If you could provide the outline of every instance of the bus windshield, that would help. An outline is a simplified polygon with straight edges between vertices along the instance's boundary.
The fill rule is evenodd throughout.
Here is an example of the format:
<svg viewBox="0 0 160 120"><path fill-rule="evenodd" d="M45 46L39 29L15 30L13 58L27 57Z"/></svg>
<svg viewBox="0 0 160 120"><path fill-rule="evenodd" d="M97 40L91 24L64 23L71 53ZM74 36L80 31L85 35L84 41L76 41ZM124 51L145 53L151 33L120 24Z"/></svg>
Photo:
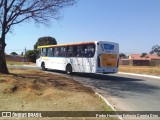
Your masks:
<svg viewBox="0 0 160 120"><path fill-rule="evenodd" d="M114 49L114 45L108 44L104 44L104 49L109 50L113 50Z"/></svg>

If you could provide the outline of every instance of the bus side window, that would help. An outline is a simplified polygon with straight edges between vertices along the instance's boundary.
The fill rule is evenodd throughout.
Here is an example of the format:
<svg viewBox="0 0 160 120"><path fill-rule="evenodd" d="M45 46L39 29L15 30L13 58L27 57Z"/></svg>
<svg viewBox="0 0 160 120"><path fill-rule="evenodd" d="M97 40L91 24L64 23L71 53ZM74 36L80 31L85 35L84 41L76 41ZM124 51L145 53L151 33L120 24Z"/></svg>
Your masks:
<svg viewBox="0 0 160 120"><path fill-rule="evenodd" d="M40 55L44 56L45 54L46 49L44 48L42 48L42 54Z"/></svg>
<svg viewBox="0 0 160 120"><path fill-rule="evenodd" d="M82 54L83 52L83 57L90 58L88 57L93 57L95 52L95 45L93 44L87 44L89 45L85 45L83 46L83 50Z"/></svg>
<svg viewBox="0 0 160 120"><path fill-rule="evenodd" d="M64 47L64 54L63 52L64 56L62 57L66 57L67 51L67 47Z"/></svg>
<svg viewBox="0 0 160 120"><path fill-rule="evenodd" d="M49 57L53 57L53 52L54 48L48 48L48 52L47 56Z"/></svg>
<svg viewBox="0 0 160 120"><path fill-rule="evenodd" d="M77 55L75 56L80 57L82 57L83 51L83 47L81 46L77 46Z"/></svg>
<svg viewBox="0 0 160 120"><path fill-rule="evenodd" d="M59 53L59 57L65 57L66 55L66 47L60 47Z"/></svg>
<svg viewBox="0 0 160 120"><path fill-rule="evenodd" d="M67 52L67 57L72 57L73 47L74 46L69 46Z"/></svg>
<svg viewBox="0 0 160 120"><path fill-rule="evenodd" d="M77 55L77 46L73 46L72 57L76 57Z"/></svg>
<svg viewBox="0 0 160 120"><path fill-rule="evenodd" d="M88 53L88 57L93 57L95 53L95 45L93 44L89 44L91 45L87 45Z"/></svg>
<svg viewBox="0 0 160 120"><path fill-rule="evenodd" d="M54 48L54 56L57 57L59 56L59 47L55 47L57 48Z"/></svg>
<svg viewBox="0 0 160 120"><path fill-rule="evenodd" d="M82 54L83 57L88 57L88 52L87 45L83 45L83 49Z"/></svg>
<svg viewBox="0 0 160 120"><path fill-rule="evenodd" d="M61 48L63 47L59 47L58 57L61 57L62 56L62 52Z"/></svg>
<svg viewBox="0 0 160 120"><path fill-rule="evenodd" d="M47 54L48 48L43 48L42 51L42 56L47 56Z"/></svg>
<svg viewBox="0 0 160 120"><path fill-rule="evenodd" d="M56 49L52 48L52 55L54 58L54 50Z"/></svg>

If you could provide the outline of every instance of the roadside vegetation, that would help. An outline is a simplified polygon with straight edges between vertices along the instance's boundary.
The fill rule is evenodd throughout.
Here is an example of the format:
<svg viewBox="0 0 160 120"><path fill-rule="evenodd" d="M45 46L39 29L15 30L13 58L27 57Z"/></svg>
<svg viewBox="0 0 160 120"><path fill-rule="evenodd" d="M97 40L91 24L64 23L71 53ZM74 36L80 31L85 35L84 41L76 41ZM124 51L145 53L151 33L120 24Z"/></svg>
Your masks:
<svg viewBox="0 0 160 120"><path fill-rule="evenodd" d="M11 61L7 61L7 65L35 65L35 63L29 62L21 62Z"/></svg>
<svg viewBox="0 0 160 120"><path fill-rule="evenodd" d="M53 74L45 73L39 70L30 70L24 69L10 68L10 74L8 75L4 74L0 74L0 111L112 111L110 107L106 105L104 101L97 96L95 95L94 91L90 88L84 86L78 82L68 78L61 76ZM42 118L45 119L55 119L55 120L59 119L61 120L72 119L77 120L75 119L82 120L102 120L106 119L113 120L117 118ZM25 120L24 117L23 120ZM37 120L39 119L38 117Z"/></svg>
<svg viewBox="0 0 160 120"><path fill-rule="evenodd" d="M160 65L159 67L157 66L158 67L144 66L119 66L119 72L124 72L133 73L142 74L151 75L160 76Z"/></svg>

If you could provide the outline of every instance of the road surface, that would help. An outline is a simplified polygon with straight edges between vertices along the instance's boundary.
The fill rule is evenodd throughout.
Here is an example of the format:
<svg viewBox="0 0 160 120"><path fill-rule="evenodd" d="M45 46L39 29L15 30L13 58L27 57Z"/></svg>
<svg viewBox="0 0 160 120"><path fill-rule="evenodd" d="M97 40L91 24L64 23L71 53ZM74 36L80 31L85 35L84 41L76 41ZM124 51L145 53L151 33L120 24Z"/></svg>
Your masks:
<svg viewBox="0 0 160 120"><path fill-rule="evenodd" d="M101 74L96 75L92 75L86 74L87 75L76 74L78 75L74 75L72 78L82 83L87 86L92 87L95 91L99 93L108 100L115 109L119 111L160 111L160 79L155 79L143 77L134 76L130 75L117 74L107 75L99 75Z"/></svg>
<svg viewBox="0 0 160 120"><path fill-rule="evenodd" d="M111 105L118 111L160 111L160 79L149 78L145 77L141 77L129 75L119 74L111 74L107 75L99 74L79 74L77 73L71 76L64 74L64 72L50 70L48 72L65 76L76 80L87 86L91 87L94 90L99 93L108 100ZM30 67L30 68L35 69L34 67Z"/></svg>

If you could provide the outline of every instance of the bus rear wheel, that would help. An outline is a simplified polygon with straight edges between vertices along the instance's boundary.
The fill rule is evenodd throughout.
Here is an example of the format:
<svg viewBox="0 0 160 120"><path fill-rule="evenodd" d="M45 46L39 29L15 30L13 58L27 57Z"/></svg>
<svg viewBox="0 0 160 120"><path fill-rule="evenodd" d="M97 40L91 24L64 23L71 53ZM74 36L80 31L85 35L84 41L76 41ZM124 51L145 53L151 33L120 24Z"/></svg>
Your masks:
<svg viewBox="0 0 160 120"><path fill-rule="evenodd" d="M67 74L71 75L72 73L72 66L70 64L66 66L66 74Z"/></svg>
<svg viewBox="0 0 160 120"><path fill-rule="evenodd" d="M42 66L42 70L46 71L45 64L46 63L42 63L41 68Z"/></svg>

